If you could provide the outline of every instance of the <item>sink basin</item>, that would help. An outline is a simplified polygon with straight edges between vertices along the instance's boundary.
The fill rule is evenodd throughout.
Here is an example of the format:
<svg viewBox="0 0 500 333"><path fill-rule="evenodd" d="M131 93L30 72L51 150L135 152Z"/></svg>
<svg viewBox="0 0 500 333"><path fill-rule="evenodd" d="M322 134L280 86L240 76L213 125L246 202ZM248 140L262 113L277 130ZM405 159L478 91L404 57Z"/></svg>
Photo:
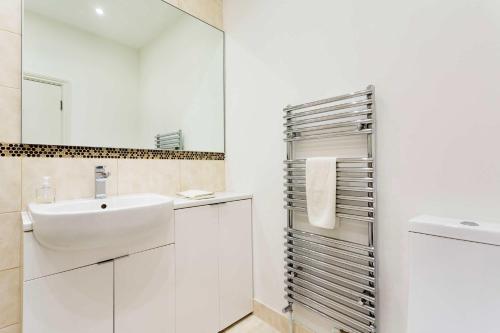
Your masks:
<svg viewBox="0 0 500 333"><path fill-rule="evenodd" d="M51 249L64 251L73 250L86 250L104 248L120 248L135 247L159 235L166 233L171 222L173 207L173 198L152 194L139 194L141 195L120 196L103 199L94 199L63 201L52 204L29 204L28 213L32 223L34 236L42 245Z"/></svg>

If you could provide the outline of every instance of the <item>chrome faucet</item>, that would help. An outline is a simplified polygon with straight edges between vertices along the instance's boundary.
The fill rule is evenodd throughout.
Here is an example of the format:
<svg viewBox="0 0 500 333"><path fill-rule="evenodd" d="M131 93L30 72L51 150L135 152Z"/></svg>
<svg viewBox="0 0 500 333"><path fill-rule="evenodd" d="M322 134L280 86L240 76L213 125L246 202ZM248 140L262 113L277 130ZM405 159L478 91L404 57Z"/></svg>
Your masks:
<svg viewBox="0 0 500 333"><path fill-rule="evenodd" d="M102 199L106 198L106 182L107 178L112 174L110 172L106 172L105 166L99 165L95 167L95 198L98 199Z"/></svg>

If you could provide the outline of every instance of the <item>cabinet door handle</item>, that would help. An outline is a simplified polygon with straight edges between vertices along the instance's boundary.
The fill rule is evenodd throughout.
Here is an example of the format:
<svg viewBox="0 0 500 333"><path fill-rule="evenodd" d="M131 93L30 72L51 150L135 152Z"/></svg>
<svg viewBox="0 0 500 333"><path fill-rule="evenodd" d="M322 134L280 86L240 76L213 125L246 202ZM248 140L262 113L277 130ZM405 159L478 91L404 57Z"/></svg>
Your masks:
<svg viewBox="0 0 500 333"><path fill-rule="evenodd" d="M124 258L128 257L130 255L128 254L114 258L104 260L96 263L98 265L106 264L106 263L110 262Z"/></svg>
<svg viewBox="0 0 500 333"><path fill-rule="evenodd" d="M214 203L208 205L210 206L221 206L225 204L225 202L221 202L219 203Z"/></svg>

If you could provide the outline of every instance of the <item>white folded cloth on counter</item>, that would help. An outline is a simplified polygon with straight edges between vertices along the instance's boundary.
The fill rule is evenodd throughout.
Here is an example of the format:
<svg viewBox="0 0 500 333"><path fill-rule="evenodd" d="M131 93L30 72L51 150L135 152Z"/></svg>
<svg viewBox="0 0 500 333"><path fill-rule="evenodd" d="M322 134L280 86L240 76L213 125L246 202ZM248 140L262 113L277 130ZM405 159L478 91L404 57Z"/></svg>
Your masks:
<svg viewBox="0 0 500 333"><path fill-rule="evenodd" d="M215 197L215 193L209 191L199 190L193 189L195 190L189 190L177 193L179 196L190 199L198 200L211 198Z"/></svg>
<svg viewBox="0 0 500 333"><path fill-rule="evenodd" d="M309 223L313 226L330 229L334 229L336 225L336 157L316 157L306 159L306 190L307 212Z"/></svg>

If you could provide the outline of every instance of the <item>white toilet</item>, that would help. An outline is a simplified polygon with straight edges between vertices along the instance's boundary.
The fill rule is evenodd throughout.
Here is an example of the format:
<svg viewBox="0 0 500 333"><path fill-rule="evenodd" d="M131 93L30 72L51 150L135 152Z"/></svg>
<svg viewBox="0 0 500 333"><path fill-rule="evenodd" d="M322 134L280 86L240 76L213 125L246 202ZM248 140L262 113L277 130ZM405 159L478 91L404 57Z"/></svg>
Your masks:
<svg viewBox="0 0 500 333"><path fill-rule="evenodd" d="M410 220L409 231L409 269L410 279L409 286L408 333L496 333L500 332L500 224L475 222L426 216L420 216Z"/></svg>

